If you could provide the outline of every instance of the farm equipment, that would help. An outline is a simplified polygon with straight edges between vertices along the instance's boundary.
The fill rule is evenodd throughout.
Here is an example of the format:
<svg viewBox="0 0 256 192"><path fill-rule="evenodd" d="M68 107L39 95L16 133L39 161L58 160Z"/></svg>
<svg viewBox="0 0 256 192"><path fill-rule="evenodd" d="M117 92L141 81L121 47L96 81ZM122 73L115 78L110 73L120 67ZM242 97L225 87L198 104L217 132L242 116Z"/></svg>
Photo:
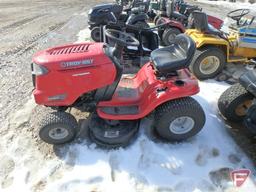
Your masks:
<svg viewBox="0 0 256 192"><path fill-rule="evenodd" d="M95 42L99 42L102 40L101 37L101 26L109 25L112 21L112 18L115 17L117 22L114 24L118 27L121 27L125 25L136 25L141 28L148 28L149 26L146 21L148 20L148 16L147 14L149 7L149 1L145 2L137 0L134 0L129 8L123 10L123 6L122 5L110 3L111 4L101 4L94 7L89 11L88 16L88 20L89 28L91 31L91 37Z"/></svg>
<svg viewBox="0 0 256 192"><path fill-rule="evenodd" d="M255 102L256 92L256 71L254 70L250 70L242 75L239 80L239 82L233 85L224 92L220 97L218 101L218 107L222 115L228 120L234 122L243 122L247 131L248 134L252 136L256 136L256 106Z"/></svg>
<svg viewBox="0 0 256 192"><path fill-rule="evenodd" d="M255 16L249 14L250 11L247 9L239 9L228 13L227 17L232 19L237 22L230 26L230 32L227 34L221 31L216 29L212 26L208 24L207 17L205 13L201 12L192 12L192 22L195 28L196 29L187 30L186 32L196 43L197 49L194 57L192 63L191 61L190 69L197 78L201 80L212 78L216 77L223 69L227 63L250 63L250 59L256 58L256 48L255 44L256 40L256 23Z"/></svg>
<svg viewBox="0 0 256 192"><path fill-rule="evenodd" d="M42 140L51 144L62 144L73 140L77 134L78 130L78 123L74 116L64 111L68 108L76 108L82 111L86 111L91 113L88 132L91 139L99 145L105 147L117 147L127 145L138 131L139 120L152 113L154 117L153 129L162 138L168 141L181 141L195 135L203 128L205 121L205 115L203 110L199 103L190 96L194 95L199 92L199 87L196 78L192 76L187 68L190 63L195 51L195 44L191 38L183 34L176 37L172 46L154 50L151 54L151 62L146 63L134 76L122 76L123 70L122 51L124 47L131 46L139 46L139 41L131 35L118 30L108 29L105 35L115 43L114 47L108 45L103 43L89 43L87 42L56 47L41 51L34 55L32 67L33 81L35 87L33 93L36 103L42 105L55 109L56 111L49 114L41 121L39 135Z"/></svg>
<svg viewBox="0 0 256 192"><path fill-rule="evenodd" d="M192 12L197 11L202 11L202 9L197 6L194 6L186 4L179 4L178 3L179 7L175 7L175 2L173 1L168 1L167 4L166 12L166 16L163 16L158 19L156 23L158 25L162 23L169 23L169 25L167 25L159 29L158 33L164 44L164 45L168 46L168 45L172 44L173 40L174 40L175 36L181 33L184 33L188 27L193 27L188 25L188 21L190 16ZM208 15L207 18L209 23L216 27L217 29L221 28L223 21L215 17L211 16ZM180 10L180 12L178 11L176 10Z"/></svg>

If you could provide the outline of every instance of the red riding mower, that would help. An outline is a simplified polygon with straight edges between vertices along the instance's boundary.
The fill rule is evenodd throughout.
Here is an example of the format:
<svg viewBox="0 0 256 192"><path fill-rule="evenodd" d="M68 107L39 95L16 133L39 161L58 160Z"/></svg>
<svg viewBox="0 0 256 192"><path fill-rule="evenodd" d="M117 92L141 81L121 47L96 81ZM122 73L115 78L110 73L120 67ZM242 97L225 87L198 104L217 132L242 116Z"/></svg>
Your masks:
<svg viewBox="0 0 256 192"><path fill-rule="evenodd" d="M155 50L151 54L151 61L146 64L133 76L123 76L122 55L123 48L129 46L138 46L140 42L132 36L117 30L110 29L105 32L109 39L116 42L114 48L104 43L86 43L74 44L52 48L34 54L32 68L33 80L35 87L33 94L37 104L57 109L57 111L49 114L41 121L39 134L41 139L50 144L60 144L68 142L74 139L78 131L78 124L75 117L64 111L68 108L74 107L82 111L91 112L91 116L88 130L90 138L100 146L115 147L124 146L129 143L138 130L139 124L139 120L154 112L154 123L152 127L158 135L168 141L180 141L195 135L203 128L205 121L205 114L199 103L191 97L199 92L199 88L197 80L192 76L187 68L191 61L195 52L195 44L191 38L183 34L176 37L174 42L171 46Z"/></svg>
<svg viewBox="0 0 256 192"><path fill-rule="evenodd" d="M166 13L167 13L166 17L161 17L157 20L156 25L159 25L163 23L168 23L170 24L163 27L158 30L158 34L164 45L168 46L168 45L172 44L175 37L177 35L185 32L187 27L194 27L192 26L188 26L189 22L189 16L190 18L192 12L197 11L202 11L202 9L196 6L192 6L187 8L184 14L179 13L181 12L176 11L175 4L173 1L168 1L167 4L166 9ZM221 19L208 15L208 22L217 29L221 29L223 22Z"/></svg>

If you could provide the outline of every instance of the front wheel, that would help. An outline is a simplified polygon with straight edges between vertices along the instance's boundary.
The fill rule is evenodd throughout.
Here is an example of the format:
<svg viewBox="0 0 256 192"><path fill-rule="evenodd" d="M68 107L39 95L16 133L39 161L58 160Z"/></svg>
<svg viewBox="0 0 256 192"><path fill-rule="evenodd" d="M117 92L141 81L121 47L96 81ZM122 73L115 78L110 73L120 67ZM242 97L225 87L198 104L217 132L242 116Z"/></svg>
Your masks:
<svg viewBox="0 0 256 192"><path fill-rule="evenodd" d="M213 47L205 47L207 48L197 49L192 61L189 67L192 72L198 79L203 80L213 78L217 76L223 69L225 65L226 61L226 57L224 52L221 49Z"/></svg>
<svg viewBox="0 0 256 192"><path fill-rule="evenodd" d="M51 144L63 144L72 141L75 137L77 133L78 128L78 124L75 118L71 114L64 112L54 112L45 116L42 120L40 124L39 133L40 138L45 142Z"/></svg>
<svg viewBox="0 0 256 192"><path fill-rule="evenodd" d="M224 92L223 92L218 101L218 106L219 110L221 113L227 120L235 122L239 122L243 120L248 110L252 104L254 96L250 93L242 86L238 83L233 85Z"/></svg>
<svg viewBox="0 0 256 192"><path fill-rule="evenodd" d="M179 29L175 28L168 28L163 32L162 39L162 40L165 46L168 46L174 43L174 40L177 35L181 33L181 31Z"/></svg>
<svg viewBox="0 0 256 192"><path fill-rule="evenodd" d="M197 101L190 97L184 97L186 98L177 99L163 104L157 108L155 115L155 122L154 126L159 136L169 141L179 141L187 139L197 134L203 127L205 123L205 113L200 105Z"/></svg>
<svg viewBox="0 0 256 192"><path fill-rule="evenodd" d="M96 42L100 42L101 40L100 27L94 27L91 31L91 38Z"/></svg>

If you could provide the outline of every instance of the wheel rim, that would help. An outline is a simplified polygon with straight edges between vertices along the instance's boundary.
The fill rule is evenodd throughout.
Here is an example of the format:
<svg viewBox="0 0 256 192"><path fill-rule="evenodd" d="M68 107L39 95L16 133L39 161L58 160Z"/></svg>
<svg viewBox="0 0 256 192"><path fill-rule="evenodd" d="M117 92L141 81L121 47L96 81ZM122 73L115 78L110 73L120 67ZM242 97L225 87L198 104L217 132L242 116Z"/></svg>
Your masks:
<svg viewBox="0 0 256 192"><path fill-rule="evenodd" d="M200 65L200 69L201 73L208 75L213 73L217 71L220 65L220 59L218 57L214 56L209 56L205 58L201 61Z"/></svg>
<svg viewBox="0 0 256 192"><path fill-rule="evenodd" d="M185 116L181 116L183 117L179 117L175 119L175 120L170 123L169 130L175 134L184 134L192 130L194 126L195 122L194 121L191 117Z"/></svg>
<svg viewBox="0 0 256 192"><path fill-rule="evenodd" d="M172 43L176 36L175 34L170 34L168 37L168 43Z"/></svg>
<svg viewBox="0 0 256 192"><path fill-rule="evenodd" d="M68 136L68 132L65 128L57 127L58 128L54 128L49 131L49 137L55 140L60 140L66 138Z"/></svg>
<svg viewBox="0 0 256 192"><path fill-rule="evenodd" d="M95 40L99 41L100 39L100 33L99 29L95 29L93 32L93 35L92 35Z"/></svg>
<svg viewBox="0 0 256 192"><path fill-rule="evenodd" d="M235 111L236 115L241 116L245 116L247 111L250 107L252 104L252 100L247 100L245 101L236 107Z"/></svg>

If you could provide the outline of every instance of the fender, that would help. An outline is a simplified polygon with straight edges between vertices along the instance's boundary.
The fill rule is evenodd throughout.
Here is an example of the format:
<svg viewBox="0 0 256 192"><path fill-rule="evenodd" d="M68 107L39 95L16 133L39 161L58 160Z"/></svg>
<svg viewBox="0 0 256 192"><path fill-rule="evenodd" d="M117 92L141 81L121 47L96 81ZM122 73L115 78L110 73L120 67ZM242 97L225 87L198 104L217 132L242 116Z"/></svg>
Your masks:
<svg viewBox="0 0 256 192"><path fill-rule="evenodd" d="M249 92L255 96L256 96L256 74L255 70L251 70L247 72L242 75L241 76L239 79L239 83Z"/></svg>
<svg viewBox="0 0 256 192"><path fill-rule="evenodd" d="M174 20L172 20L166 17L162 17L161 19L161 23L158 24L168 23L169 22L168 26L172 28L176 28L178 29L183 33L184 33L186 29L182 23L178 21Z"/></svg>
<svg viewBox="0 0 256 192"><path fill-rule="evenodd" d="M132 25L139 21L146 21L148 19L148 15L144 13L139 13L141 14L131 14L127 20L126 24L128 24Z"/></svg>

